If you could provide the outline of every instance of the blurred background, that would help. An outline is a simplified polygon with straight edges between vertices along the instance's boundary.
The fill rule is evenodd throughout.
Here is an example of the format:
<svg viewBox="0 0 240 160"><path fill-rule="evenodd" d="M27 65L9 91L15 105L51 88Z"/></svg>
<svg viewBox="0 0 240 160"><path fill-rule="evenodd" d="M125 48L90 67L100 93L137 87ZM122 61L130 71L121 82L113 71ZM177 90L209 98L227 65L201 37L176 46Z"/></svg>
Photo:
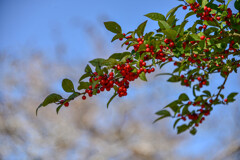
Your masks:
<svg viewBox="0 0 240 160"><path fill-rule="evenodd" d="M114 35L104 28L103 21L115 21L119 23L125 33L136 28L141 23L147 19L144 15L151 12L159 12L165 15L172 8L181 3L176 0L152 0L148 1L134 0L130 1L124 0L120 1L94 0L90 1L70 0L23 0L19 1L9 0L0 0L0 114L0 160L20 160L24 159L39 160L55 159L60 160L76 160L173 160L177 159L184 160L220 159L240 160L240 120L239 95L236 102L226 106L217 106L205 122L198 127L198 132L194 137L187 132L180 135L172 128L174 120L169 118L162 120L155 124L151 124L157 117L153 114L175 99L183 92L191 94L191 90L176 84L166 83L167 77L160 77L154 78L154 74L168 71L169 66L148 76L148 82L142 82L138 80L130 84L129 95L126 97L114 99L107 110L106 105L113 92L103 93L83 101L79 98L71 102L69 108L62 108L57 116L55 110L57 105L51 105L40 109L37 118L35 114L36 108L49 93L59 93L66 97L68 96L61 88L61 81L65 78L72 79L77 88L79 78L88 62L95 58L107 58L113 53L118 53L124 51L119 41L112 43L110 41ZM239 74L233 73L225 87L224 93L238 92L240 88ZM211 76L212 86L207 89L217 93L217 88L224 80L217 76ZM146 32L158 29L157 23L150 20L147 25ZM187 11L179 10L177 16L180 23ZM190 19L187 28L191 26L194 19ZM234 0L229 5L236 14L233 6Z"/></svg>

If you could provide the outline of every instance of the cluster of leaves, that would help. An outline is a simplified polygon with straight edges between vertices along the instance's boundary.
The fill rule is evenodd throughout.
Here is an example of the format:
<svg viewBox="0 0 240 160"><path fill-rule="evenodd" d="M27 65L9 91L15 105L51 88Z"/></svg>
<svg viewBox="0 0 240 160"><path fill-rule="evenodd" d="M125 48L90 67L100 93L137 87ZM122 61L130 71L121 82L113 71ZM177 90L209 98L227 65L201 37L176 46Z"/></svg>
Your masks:
<svg viewBox="0 0 240 160"><path fill-rule="evenodd" d="M170 73L160 73L155 76L168 75L171 77L166 81L176 83L177 81L180 85L192 88L194 99L190 100L187 94L182 93L177 100L172 102L156 113L159 117L154 122L167 117L176 118L173 128L177 127L178 134L190 129L191 134L196 134L196 127L205 120L206 116L210 115L214 105L223 104L227 104L234 101L237 93L233 92L226 97L221 93L228 78L232 71L237 72L237 68L240 67L240 61L238 57L240 53L239 47L240 41L240 13L232 13L232 11L228 6L230 0L226 3L221 0L213 1L215 0L179 0L184 3L172 9L165 16L159 13L149 13L144 16L158 22L159 27L156 32L144 33L145 28L147 21L139 25L136 30L123 34L120 25L112 21L103 23L107 29L115 34L111 42L118 40L125 40L121 46L127 45L126 49L131 52L115 53L107 59L98 58L90 61L91 67L87 65L84 73L79 80L78 93L74 88L73 83L67 79L63 80L62 84L63 90L72 94L66 99L55 93L49 95L39 106L36 111L40 108L52 103L58 103L57 114L63 105L67 106L70 101L81 95L84 101L88 95L90 97L106 90L109 91L113 88L114 92L107 105L117 96L121 97L127 95L127 90L131 81L139 78L144 81L147 81L146 74L154 72L156 67L162 68L165 64L172 63L176 68ZM217 93L212 93L207 90L202 91L202 87L209 84L209 74L218 73L223 77L223 84L219 86ZM189 7L189 11L183 20L179 25L175 13L180 8L185 10ZM189 29L184 29L189 17L194 15L198 18ZM240 11L240 0L235 1L235 8ZM176 126L181 119L183 124ZM90 81L83 81L88 77Z"/></svg>

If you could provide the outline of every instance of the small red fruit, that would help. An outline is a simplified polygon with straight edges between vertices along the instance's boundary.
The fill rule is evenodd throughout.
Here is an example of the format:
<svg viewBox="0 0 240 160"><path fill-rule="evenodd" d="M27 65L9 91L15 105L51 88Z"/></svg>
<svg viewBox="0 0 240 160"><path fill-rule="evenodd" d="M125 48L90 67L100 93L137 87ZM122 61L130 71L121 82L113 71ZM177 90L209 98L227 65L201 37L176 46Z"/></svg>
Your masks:
<svg viewBox="0 0 240 160"><path fill-rule="evenodd" d="M224 102L228 102L228 99L224 99Z"/></svg>
<svg viewBox="0 0 240 160"><path fill-rule="evenodd" d="M205 38L204 34L203 36L200 37L201 40L204 40Z"/></svg>
<svg viewBox="0 0 240 160"><path fill-rule="evenodd" d="M184 11L185 10L187 9L187 6L184 6L182 7Z"/></svg>
<svg viewBox="0 0 240 160"><path fill-rule="evenodd" d="M86 98L86 96L82 96L82 99L85 100Z"/></svg>
<svg viewBox="0 0 240 160"><path fill-rule="evenodd" d="M69 102L67 102L63 105L66 107L70 106L69 105Z"/></svg>

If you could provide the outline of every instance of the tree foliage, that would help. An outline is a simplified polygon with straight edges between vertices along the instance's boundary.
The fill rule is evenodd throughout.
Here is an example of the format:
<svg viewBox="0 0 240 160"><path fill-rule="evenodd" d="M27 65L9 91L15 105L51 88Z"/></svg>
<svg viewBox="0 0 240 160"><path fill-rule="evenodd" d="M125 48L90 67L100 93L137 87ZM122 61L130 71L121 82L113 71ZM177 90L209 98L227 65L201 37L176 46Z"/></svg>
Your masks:
<svg viewBox="0 0 240 160"><path fill-rule="evenodd" d="M91 97L105 91L109 91L114 88L114 93L107 104L107 108L111 101L117 96L121 97L126 96L131 81L139 78L144 81L148 81L146 75L154 72L156 67L161 68L171 62L176 68L170 73L160 73L155 76L167 75L170 76L167 82L178 83L181 85L192 88L194 98L190 100L187 94L183 93L175 100L156 113L159 117L154 122L170 116L175 119L174 128L176 127L178 134L188 130L194 135L197 131L196 129L213 110L213 106L221 104L227 104L235 101L234 97L239 93L234 92L226 96L221 93L229 76L233 72L237 72L238 67L240 67L240 61L238 57L240 53L239 49L240 39L240 12L234 13L228 6L230 0L226 3L221 0L185 0L181 0L182 4L170 10L166 16L159 13L149 13L144 15L150 19L158 22L159 28L154 32L143 33L148 22L146 21L140 24L136 30L126 33L122 33L122 27L114 21L104 22L105 28L115 34L111 42L118 40L123 41L122 46L126 45L128 51L121 53L114 53L107 59L99 58L89 61L90 65L86 65L85 72L80 78L78 87L76 91L71 80L65 78L62 82L62 86L63 90L72 94L67 98L63 98L59 95L54 93L49 95L39 106L36 111L36 115L39 108L44 107L51 103L56 103L58 106L56 110L58 113L62 106L68 106L69 102L81 95L84 101L87 97ZM218 88L218 93L212 93L208 90L202 90L202 86L209 86L209 76L215 73L220 74L223 79L223 83ZM182 22L178 23L175 13L179 9L189 10ZM185 29L189 16L196 16L197 18L190 28ZM235 8L240 11L240 1L236 0L234 4ZM181 125L177 125L181 121Z"/></svg>

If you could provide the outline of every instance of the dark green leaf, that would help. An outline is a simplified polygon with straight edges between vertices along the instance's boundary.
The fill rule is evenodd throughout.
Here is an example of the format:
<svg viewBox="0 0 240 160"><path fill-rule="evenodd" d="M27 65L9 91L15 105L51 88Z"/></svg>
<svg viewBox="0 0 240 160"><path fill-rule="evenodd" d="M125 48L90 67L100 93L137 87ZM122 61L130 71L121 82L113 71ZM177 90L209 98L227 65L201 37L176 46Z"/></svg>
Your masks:
<svg viewBox="0 0 240 160"><path fill-rule="evenodd" d="M240 0L236 0L234 4L235 9L237 9L240 13Z"/></svg>
<svg viewBox="0 0 240 160"><path fill-rule="evenodd" d="M179 134L185 131L189 128L186 124L184 124L182 125L177 127L177 134Z"/></svg>
<svg viewBox="0 0 240 160"><path fill-rule="evenodd" d="M104 22L104 24L107 30L108 30L114 33L121 33L122 31L121 27L120 26L120 25L115 22L111 21L107 22Z"/></svg>
<svg viewBox="0 0 240 160"><path fill-rule="evenodd" d="M63 79L62 83L62 87L65 92L74 92L74 86L71 80L67 79Z"/></svg>
<svg viewBox="0 0 240 160"><path fill-rule="evenodd" d="M182 93L179 97L178 99L182 101L186 101L190 99L189 98L185 93Z"/></svg>
<svg viewBox="0 0 240 160"><path fill-rule="evenodd" d="M59 101L59 100L63 99L62 96L61 96L57 94L53 93L49 95L45 98L45 99L42 104L42 106L45 106L51 103L54 103Z"/></svg>
<svg viewBox="0 0 240 160"><path fill-rule="evenodd" d="M206 90L204 90L203 93L205 93L209 98L211 95L210 91Z"/></svg>
<svg viewBox="0 0 240 160"><path fill-rule="evenodd" d="M115 93L114 94L110 99L107 104L107 107L108 109L110 102L119 94Z"/></svg>
<svg viewBox="0 0 240 160"><path fill-rule="evenodd" d="M181 119L182 118L178 118L175 122L173 126L173 128L175 128L177 124Z"/></svg>
<svg viewBox="0 0 240 160"><path fill-rule="evenodd" d="M164 118L169 117L170 116L164 116L160 117L153 121L155 122L152 123L155 123L160 120Z"/></svg>
<svg viewBox="0 0 240 160"><path fill-rule="evenodd" d="M58 114L60 110L63 105L62 103L61 105L59 105L56 109L56 113Z"/></svg>
<svg viewBox="0 0 240 160"><path fill-rule="evenodd" d="M36 117L37 115L39 108L43 107L42 103L37 107L36 112Z"/></svg>
<svg viewBox="0 0 240 160"><path fill-rule="evenodd" d="M88 73L92 73L92 70L90 66L88 64L85 69L85 72Z"/></svg>
<svg viewBox="0 0 240 160"><path fill-rule="evenodd" d="M185 115L190 113L188 109L189 107L189 105L185 105L183 108L182 113L182 115Z"/></svg>
<svg viewBox="0 0 240 160"><path fill-rule="evenodd" d="M146 25L147 21L146 21L142 23L138 26L138 27L135 32L137 33L138 37L139 37L143 36Z"/></svg>
<svg viewBox="0 0 240 160"><path fill-rule="evenodd" d="M151 19L156 21L161 20L165 20L165 16L159 13L149 13L145 15L147 17Z"/></svg>
<svg viewBox="0 0 240 160"><path fill-rule="evenodd" d="M179 76L174 75L167 80L169 82L179 82L181 80Z"/></svg>
<svg viewBox="0 0 240 160"><path fill-rule="evenodd" d="M234 97L239 93L235 92L230 93L227 97L228 101L230 101L234 100Z"/></svg>
<svg viewBox="0 0 240 160"><path fill-rule="evenodd" d="M111 42L115 41L117 39L121 38L125 38L125 36L121 33L116 34L112 39Z"/></svg>
<svg viewBox="0 0 240 160"><path fill-rule="evenodd" d="M191 134L194 135L198 132L197 131L195 127L193 127L190 131Z"/></svg>
<svg viewBox="0 0 240 160"><path fill-rule="evenodd" d="M161 110L155 113L156 114L162 116L171 116L170 112L166 110Z"/></svg>

